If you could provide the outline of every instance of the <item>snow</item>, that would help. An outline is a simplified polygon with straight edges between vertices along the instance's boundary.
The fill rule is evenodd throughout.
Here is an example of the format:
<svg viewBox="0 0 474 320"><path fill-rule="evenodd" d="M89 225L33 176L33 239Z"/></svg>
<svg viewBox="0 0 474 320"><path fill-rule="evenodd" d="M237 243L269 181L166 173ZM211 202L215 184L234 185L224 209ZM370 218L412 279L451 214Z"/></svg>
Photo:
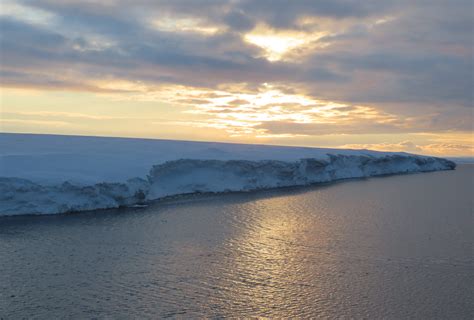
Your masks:
<svg viewBox="0 0 474 320"><path fill-rule="evenodd" d="M455 169L455 163L444 159L407 154L356 150L271 146L162 140L92 137L22 134L0 134L0 215L39 214L50 214L137 205L168 196L200 192L250 191L260 189L288 186L297 186L343 179L412 172L420 172Z"/></svg>

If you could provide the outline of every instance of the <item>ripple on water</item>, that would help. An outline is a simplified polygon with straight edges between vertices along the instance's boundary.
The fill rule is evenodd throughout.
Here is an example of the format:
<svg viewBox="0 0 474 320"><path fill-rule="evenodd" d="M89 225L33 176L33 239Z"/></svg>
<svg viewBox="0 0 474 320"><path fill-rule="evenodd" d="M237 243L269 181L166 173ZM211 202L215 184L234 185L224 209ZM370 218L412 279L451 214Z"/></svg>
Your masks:
<svg viewBox="0 0 474 320"><path fill-rule="evenodd" d="M461 166L455 171L354 181L329 186L196 198L178 203L159 203L144 209L113 210L104 212L46 217L19 217L0 220L0 317L13 318L136 318L243 317L260 316L274 318L302 317L409 318L472 318L473 314L472 203L473 166Z"/></svg>

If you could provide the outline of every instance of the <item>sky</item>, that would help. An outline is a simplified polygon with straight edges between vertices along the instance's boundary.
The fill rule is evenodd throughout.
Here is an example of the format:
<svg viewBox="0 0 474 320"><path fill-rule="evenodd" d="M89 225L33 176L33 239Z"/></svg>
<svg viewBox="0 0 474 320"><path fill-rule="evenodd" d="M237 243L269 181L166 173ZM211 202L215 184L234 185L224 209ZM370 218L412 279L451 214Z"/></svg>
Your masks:
<svg viewBox="0 0 474 320"><path fill-rule="evenodd" d="M0 5L0 55L1 103L0 132L15 132L133 137L347 148L364 148L388 151L402 151L439 156L474 156L473 68L474 60L474 9L472 0L228 0L134 0L49 0L19 1L3 0Z"/></svg>

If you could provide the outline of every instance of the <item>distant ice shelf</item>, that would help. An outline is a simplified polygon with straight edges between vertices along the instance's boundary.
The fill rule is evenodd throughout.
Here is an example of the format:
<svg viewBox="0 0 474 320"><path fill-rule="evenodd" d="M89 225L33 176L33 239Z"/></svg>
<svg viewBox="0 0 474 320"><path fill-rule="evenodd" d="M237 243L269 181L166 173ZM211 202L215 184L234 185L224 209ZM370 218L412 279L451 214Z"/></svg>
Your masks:
<svg viewBox="0 0 474 320"><path fill-rule="evenodd" d="M324 149L316 149L319 157L294 160L246 160L180 159L165 161L152 166L146 177L134 177L125 181L117 182L105 181L91 184L69 181L66 175L63 182L57 183L34 181L20 177L0 177L0 215L45 214L53 214L138 205L169 196L194 193L214 193L240 191L249 191L279 187L300 186L352 178L359 178L393 174L423 172L455 169L455 163L446 159L405 154L367 152L342 150L346 154L324 153ZM9 169L3 167L3 176ZM94 165L93 161L83 165ZM211 153L221 153L213 149ZM47 168L46 172L51 172L52 168ZM296 153L299 148L293 148Z"/></svg>

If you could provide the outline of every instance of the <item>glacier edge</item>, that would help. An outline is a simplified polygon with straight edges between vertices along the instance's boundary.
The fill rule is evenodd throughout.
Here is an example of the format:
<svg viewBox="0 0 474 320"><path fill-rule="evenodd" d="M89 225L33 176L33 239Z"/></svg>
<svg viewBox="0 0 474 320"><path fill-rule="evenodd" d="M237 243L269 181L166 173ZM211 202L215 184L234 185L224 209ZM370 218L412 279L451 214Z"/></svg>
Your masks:
<svg viewBox="0 0 474 320"><path fill-rule="evenodd" d="M42 185L25 179L0 177L0 216L30 214L53 214L130 206L172 196L183 194L211 192L212 193L256 190L281 187L300 186L335 181L343 179L368 177L393 174L424 172L455 169L455 163L446 159L433 157L394 154L381 156L328 154L326 159L307 158L294 161L262 160L206 160L188 159L172 160L152 167L147 177L143 178L137 177L121 183L103 182L88 186L77 185L67 182L56 185Z"/></svg>

